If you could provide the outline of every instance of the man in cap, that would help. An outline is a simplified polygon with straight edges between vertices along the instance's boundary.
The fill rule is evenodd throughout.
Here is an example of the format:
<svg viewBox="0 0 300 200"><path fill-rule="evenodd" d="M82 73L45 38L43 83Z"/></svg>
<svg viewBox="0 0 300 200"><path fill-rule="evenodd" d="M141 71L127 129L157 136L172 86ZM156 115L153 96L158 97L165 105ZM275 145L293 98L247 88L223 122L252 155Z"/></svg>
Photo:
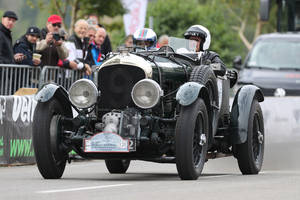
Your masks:
<svg viewBox="0 0 300 200"><path fill-rule="evenodd" d="M25 55L25 58L21 61L19 62L20 64L36 66L40 64L41 60L36 58L33 58L33 53L35 50L35 48L37 41L40 37L40 32L39 28L33 26L28 28L26 34L21 37L21 38L17 40L13 48L15 54L17 53L21 53Z"/></svg>
<svg viewBox="0 0 300 200"><path fill-rule="evenodd" d="M12 42L11 31L15 24L18 19L17 15L12 11L6 11L3 16L0 25L0 64L13 64L16 62L14 61L19 61L23 59L24 55L20 53L18 53L14 55L13 52Z"/></svg>
<svg viewBox="0 0 300 200"><path fill-rule="evenodd" d="M42 40L38 41L36 47L36 51L41 53L42 55L41 66L49 65L50 66L56 66L58 62L59 59L63 60L67 58L68 56L68 50L65 46L65 44L62 38L59 33L62 24L62 20L60 16L56 15L51 15L48 19L46 24L46 28L45 28L41 30L41 34Z"/></svg>

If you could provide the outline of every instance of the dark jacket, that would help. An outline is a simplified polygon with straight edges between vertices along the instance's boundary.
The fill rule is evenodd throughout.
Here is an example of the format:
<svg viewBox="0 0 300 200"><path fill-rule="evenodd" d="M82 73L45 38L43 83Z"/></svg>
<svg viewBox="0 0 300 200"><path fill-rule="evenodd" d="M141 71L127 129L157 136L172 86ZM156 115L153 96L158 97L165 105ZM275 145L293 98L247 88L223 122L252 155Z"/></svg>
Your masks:
<svg viewBox="0 0 300 200"><path fill-rule="evenodd" d="M216 75L223 76L226 74L226 67L222 60L221 60L219 56L216 52L210 51L204 51L202 56L201 57L201 64L207 64L216 63L220 63L221 65L221 69L219 70L214 71Z"/></svg>
<svg viewBox="0 0 300 200"><path fill-rule="evenodd" d="M15 63L14 58L12 43L11 31L5 27L4 26L1 22L0 24L0 64L13 64Z"/></svg>
<svg viewBox="0 0 300 200"><path fill-rule="evenodd" d="M41 56L42 54L41 61L41 66L49 65L50 66L56 66L58 62L59 58L57 50L55 46L51 44L50 45L50 46L40 52ZM41 31L41 39L45 39L48 32L46 28L43 28Z"/></svg>
<svg viewBox="0 0 300 200"><path fill-rule="evenodd" d="M82 51L82 58L77 57L76 59L81 62L88 64L91 66L94 65L93 56L92 58L91 49L89 46L89 39L85 37L83 41L74 34L71 37L70 35L69 41L74 43L76 48L76 51Z"/></svg>
<svg viewBox="0 0 300 200"><path fill-rule="evenodd" d="M101 52L105 55L109 53L110 52L112 52L112 49L110 39L108 35L105 37L105 39L102 45L101 46Z"/></svg>
<svg viewBox="0 0 300 200"><path fill-rule="evenodd" d="M31 43L27 40L26 36L25 35L16 41L16 42L13 48L15 54L17 53L21 53L25 55L26 56L25 59L20 62L20 64L29 65L33 66L34 65L32 60L33 58L33 54L35 47L35 45Z"/></svg>
<svg viewBox="0 0 300 200"><path fill-rule="evenodd" d="M42 55L41 60L41 66L46 66L44 65L53 66L57 66L59 58L60 59L64 59L68 57L68 51L64 45L64 43L60 46L56 46L53 44L48 45L45 40L48 30L44 28L44 29L41 30L41 41L37 42L37 44L36 51Z"/></svg>

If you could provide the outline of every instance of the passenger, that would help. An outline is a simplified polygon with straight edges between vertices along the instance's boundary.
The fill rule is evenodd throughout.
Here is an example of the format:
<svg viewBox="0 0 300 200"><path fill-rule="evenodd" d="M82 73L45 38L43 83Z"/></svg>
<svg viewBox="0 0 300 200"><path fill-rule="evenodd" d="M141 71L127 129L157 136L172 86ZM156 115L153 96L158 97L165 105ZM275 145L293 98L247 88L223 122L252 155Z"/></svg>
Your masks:
<svg viewBox="0 0 300 200"><path fill-rule="evenodd" d="M127 35L124 40L124 43L122 44L118 47L119 49L128 48L132 48L133 46L133 35L131 34L129 35Z"/></svg>
<svg viewBox="0 0 300 200"><path fill-rule="evenodd" d="M41 53L42 55L41 62L41 66L46 66L44 65L52 66L56 66L57 64L59 59L63 60L67 58L68 56L68 50L65 46L65 43L59 34L59 31L61 27L62 21L61 17L57 15L51 15L48 19L46 24L46 28L42 29L41 32L41 40L37 42L36 49L36 51Z"/></svg>
<svg viewBox="0 0 300 200"><path fill-rule="evenodd" d="M124 44L125 47L133 47L133 35L131 34L127 36L126 36Z"/></svg>
<svg viewBox="0 0 300 200"><path fill-rule="evenodd" d="M215 71L215 74L220 76L224 76L226 72L226 67L225 65L217 53L208 50L210 45L211 40L211 36L209 30L205 27L201 25L193 25L187 29L184 35L185 38L190 40L194 40L197 42L196 51L197 52L203 52L201 56L201 64L220 63L221 67L221 69Z"/></svg>
<svg viewBox="0 0 300 200"><path fill-rule="evenodd" d="M168 46L169 40L169 39L168 35L161 35L158 40L157 48L158 47L159 48L164 46Z"/></svg>
<svg viewBox="0 0 300 200"><path fill-rule="evenodd" d="M28 28L26 34L21 37L21 38L17 40L13 48L15 54L20 53L24 54L25 56L25 58L21 61L18 63L25 65L38 66L41 62L42 61L38 58L34 58L33 55L37 41L40 37L40 32L39 28L33 26Z"/></svg>
<svg viewBox="0 0 300 200"><path fill-rule="evenodd" d="M25 57L22 53L18 53L14 55L13 52L12 40L11 31L15 24L18 19L17 15L12 11L6 11L3 16L0 25L0 64L14 64L16 60L18 62L24 59Z"/></svg>
<svg viewBox="0 0 300 200"><path fill-rule="evenodd" d="M138 47L145 48L143 49L149 50L155 48L156 48L157 39L157 35L156 34L152 29L148 28L144 28L136 30L133 36L133 44Z"/></svg>

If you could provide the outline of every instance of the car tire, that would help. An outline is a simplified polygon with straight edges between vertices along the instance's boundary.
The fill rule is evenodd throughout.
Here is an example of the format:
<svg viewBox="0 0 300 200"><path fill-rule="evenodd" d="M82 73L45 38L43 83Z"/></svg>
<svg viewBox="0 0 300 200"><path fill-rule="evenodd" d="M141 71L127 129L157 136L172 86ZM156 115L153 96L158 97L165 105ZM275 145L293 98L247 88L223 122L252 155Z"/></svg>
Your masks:
<svg viewBox="0 0 300 200"><path fill-rule="evenodd" d="M128 169L130 164L130 160L105 160L105 163L108 170L111 174L121 174L126 173L127 169Z"/></svg>
<svg viewBox="0 0 300 200"><path fill-rule="evenodd" d="M57 126L57 122L60 115L68 116L64 106L56 99L54 98L44 103L39 102L36 107L34 115L33 126L33 144L36 162L39 170L42 176L46 179L59 179L63 174L68 156L67 152L65 152L59 149L60 144L56 143L60 140L58 135L59 131ZM57 128L53 129L53 123Z"/></svg>
<svg viewBox="0 0 300 200"><path fill-rule="evenodd" d="M239 168L242 174L258 174L261 169L263 161L264 153L264 125L262 111L258 102L255 98L252 103L249 117L248 126L248 133L246 142L235 146L235 151L236 157L238 161Z"/></svg>
<svg viewBox="0 0 300 200"><path fill-rule="evenodd" d="M177 170L179 175L182 180L195 180L200 176L204 166L206 159L207 150L208 150L209 125L207 109L203 99L199 98L192 104L188 106L182 106L179 117L176 124L175 140L176 156L176 164Z"/></svg>
<svg viewBox="0 0 300 200"><path fill-rule="evenodd" d="M189 81L196 82L205 85L207 88L210 96L211 104L217 106L219 105L218 88L216 77L212 69L209 65L199 65L201 66L196 66L191 73Z"/></svg>

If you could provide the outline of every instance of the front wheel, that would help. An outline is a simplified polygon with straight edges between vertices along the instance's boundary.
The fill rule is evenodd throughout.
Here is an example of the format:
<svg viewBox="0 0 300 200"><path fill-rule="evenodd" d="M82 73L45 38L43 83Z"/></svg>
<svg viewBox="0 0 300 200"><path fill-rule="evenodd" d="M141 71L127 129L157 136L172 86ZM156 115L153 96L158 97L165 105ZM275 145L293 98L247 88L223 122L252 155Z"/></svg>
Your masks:
<svg viewBox="0 0 300 200"><path fill-rule="evenodd" d="M264 133L264 127L262 111L260 106L257 100L254 100L252 103L248 124L248 132L247 139L245 143L236 145L236 155L238 162L239 168L242 174L258 174L261 169L263 161L265 140Z"/></svg>
<svg viewBox="0 0 300 200"><path fill-rule="evenodd" d="M181 179L186 180L193 180L197 179L200 175L203 169L204 164L206 160L206 156L208 148L209 126L208 115L207 111L206 106L203 100L199 98L192 104L188 106L182 106L181 108L180 115L177 121L176 128L175 138L176 156L176 165L178 173Z"/></svg>
<svg viewBox="0 0 300 200"><path fill-rule="evenodd" d="M64 108L58 100L54 98L44 103L39 102L35 110L33 124L33 144L36 162L39 170L42 176L46 179L56 179L61 178L65 168L66 160L68 156L67 152L63 151L61 147L62 143L61 126L59 120L61 115L68 115Z"/></svg>
<svg viewBox="0 0 300 200"><path fill-rule="evenodd" d="M111 174L121 174L126 173L127 169L128 169L130 164L130 160L105 160L105 163L108 170Z"/></svg>

